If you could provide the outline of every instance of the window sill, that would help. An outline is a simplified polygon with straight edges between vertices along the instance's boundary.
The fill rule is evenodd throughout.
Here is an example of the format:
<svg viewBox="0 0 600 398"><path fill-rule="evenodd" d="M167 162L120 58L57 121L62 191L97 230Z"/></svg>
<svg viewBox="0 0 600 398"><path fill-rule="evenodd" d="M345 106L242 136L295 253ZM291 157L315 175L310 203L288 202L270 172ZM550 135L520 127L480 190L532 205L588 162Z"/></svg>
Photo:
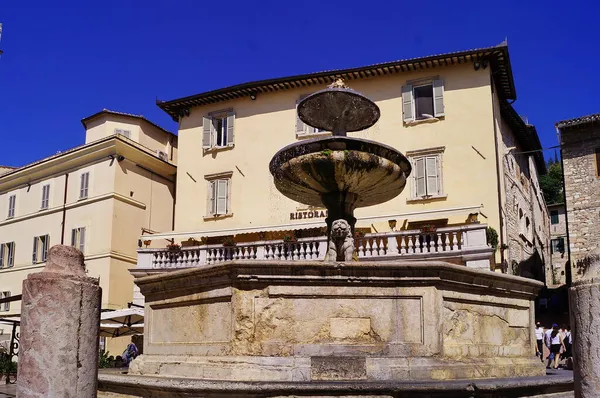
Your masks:
<svg viewBox="0 0 600 398"><path fill-rule="evenodd" d="M234 148L234 144L230 144L232 145L229 145L221 147L216 147L204 148L204 153L216 153L233 149Z"/></svg>
<svg viewBox="0 0 600 398"><path fill-rule="evenodd" d="M296 134L296 138L299 140L313 139L317 138L321 138L325 137L332 136L332 132L320 132L322 133L302 134Z"/></svg>
<svg viewBox="0 0 600 398"><path fill-rule="evenodd" d="M204 216L203 219L205 221L211 221L218 220L226 218L229 218L233 216L233 213L230 213L222 215L218 215Z"/></svg>
<svg viewBox="0 0 600 398"><path fill-rule="evenodd" d="M416 203L425 203L433 201L438 201L445 200L447 199L447 195L437 195L435 196L430 196L415 198L407 199L406 202L407 204Z"/></svg>
<svg viewBox="0 0 600 398"><path fill-rule="evenodd" d="M409 127L422 124L428 124L435 123L441 121L445 117L441 116L443 117L437 117L422 119L405 122L404 123L405 126Z"/></svg>
<svg viewBox="0 0 600 398"><path fill-rule="evenodd" d="M89 198L87 197L79 197L78 200L79 201L87 200Z"/></svg>

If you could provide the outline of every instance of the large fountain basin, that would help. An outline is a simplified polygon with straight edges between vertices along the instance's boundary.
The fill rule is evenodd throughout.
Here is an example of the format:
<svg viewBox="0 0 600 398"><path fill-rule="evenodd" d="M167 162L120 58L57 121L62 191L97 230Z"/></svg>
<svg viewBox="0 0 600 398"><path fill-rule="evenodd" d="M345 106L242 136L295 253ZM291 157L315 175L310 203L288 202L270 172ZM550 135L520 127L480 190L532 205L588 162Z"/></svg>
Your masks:
<svg viewBox="0 0 600 398"><path fill-rule="evenodd" d="M383 203L399 195L405 187L407 177L411 171L410 163L401 153L391 147L367 140L344 137L330 137L296 143L282 149L271 159L270 168L277 189L289 198L307 205L323 206L323 196L339 193L350 194L353 198L353 207L364 207Z"/></svg>
<svg viewBox="0 0 600 398"><path fill-rule="evenodd" d="M209 266L145 277L135 280L145 297L146 326L143 356L137 358L130 367L130 374L164 377L185 377L207 380L251 381L406 380L438 380L525 376L542 376L545 372L544 365L534 355L534 299L542 284L538 281L438 262L348 262L344 263L304 261L233 261Z"/></svg>

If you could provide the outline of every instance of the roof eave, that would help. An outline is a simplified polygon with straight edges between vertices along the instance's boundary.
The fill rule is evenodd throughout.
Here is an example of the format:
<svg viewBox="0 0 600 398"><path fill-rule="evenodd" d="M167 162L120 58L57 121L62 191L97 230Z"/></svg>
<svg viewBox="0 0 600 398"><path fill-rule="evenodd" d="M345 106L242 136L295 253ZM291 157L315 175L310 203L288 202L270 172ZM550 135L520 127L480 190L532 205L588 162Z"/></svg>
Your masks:
<svg viewBox="0 0 600 398"><path fill-rule="evenodd" d="M507 44L504 42L497 46L491 47L396 61L359 67L327 71L249 82L176 99L168 101L155 101L159 107L177 121L183 109L249 96L257 93L278 91L320 84L329 83L339 78L351 80L383 75L407 72L469 62L488 60L491 67L502 73L494 73L495 84L498 88L502 98L516 100L516 93Z"/></svg>

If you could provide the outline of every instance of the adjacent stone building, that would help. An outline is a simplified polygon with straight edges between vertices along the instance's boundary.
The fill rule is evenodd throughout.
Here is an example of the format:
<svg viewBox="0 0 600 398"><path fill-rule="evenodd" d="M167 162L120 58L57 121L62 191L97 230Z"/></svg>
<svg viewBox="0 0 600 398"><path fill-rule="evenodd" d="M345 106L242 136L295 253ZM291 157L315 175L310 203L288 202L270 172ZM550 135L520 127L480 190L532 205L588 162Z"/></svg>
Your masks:
<svg viewBox="0 0 600 398"><path fill-rule="evenodd" d="M546 262L546 284L551 287L556 287L566 283L566 268L568 261L568 253L566 249L567 241L566 210L564 203L548 205L548 210L550 217L550 239L551 261Z"/></svg>
<svg viewBox="0 0 600 398"><path fill-rule="evenodd" d="M565 202L567 213L570 248L570 258L573 269L572 274L574 280L579 279L580 275L577 263L589 253L600 247L600 183L600 114L595 114L578 118L558 122L555 126L559 135L563 165L563 169L565 184Z"/></svg>

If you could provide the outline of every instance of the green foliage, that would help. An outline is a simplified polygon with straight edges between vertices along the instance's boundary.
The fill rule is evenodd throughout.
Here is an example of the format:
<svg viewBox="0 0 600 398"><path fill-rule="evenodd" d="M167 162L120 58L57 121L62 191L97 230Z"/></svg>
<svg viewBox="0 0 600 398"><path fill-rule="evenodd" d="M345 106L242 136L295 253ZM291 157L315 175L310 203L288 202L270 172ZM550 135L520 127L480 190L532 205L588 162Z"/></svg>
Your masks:
<svg viewBox="0 0 600 398"><path fill-rule="evenodd" d="M4 348L0 352L0 374L6 375L7 374L12 374L17 372L17 363L12 361L9 355Z"/></svg>
<svg viewBox="0 0 600 398"><path fill-rule="evenodd" d="M562 167L560 161L551 159L547 163L548 174L540 176L540 188L542 189L547 205L551 204L564 203L564 193L562 177Z"/></svg>
<svg viewBox="0 0 600 398"><path fill-rule="evenodd" d="M113 366L114 358L111 356L109 356L109 353L103 350L101 352L100 350L99 361L99 368L109 368Z"/></svg>
<svg viewBox="0 0 600 398"><path fill-rule="evenodd" d="M327 156L329 156L333 153L332 150L329 149L325 149L321 151L321 154Z"/></svg>
<svg viewBox="0 0 600 398"><path fill-rule="evenodd" d="M486 230L486 234L487 244L491 246L492 248L496 249L498 246L498 235L497 231L493 228L489 226Z"/></svg>

